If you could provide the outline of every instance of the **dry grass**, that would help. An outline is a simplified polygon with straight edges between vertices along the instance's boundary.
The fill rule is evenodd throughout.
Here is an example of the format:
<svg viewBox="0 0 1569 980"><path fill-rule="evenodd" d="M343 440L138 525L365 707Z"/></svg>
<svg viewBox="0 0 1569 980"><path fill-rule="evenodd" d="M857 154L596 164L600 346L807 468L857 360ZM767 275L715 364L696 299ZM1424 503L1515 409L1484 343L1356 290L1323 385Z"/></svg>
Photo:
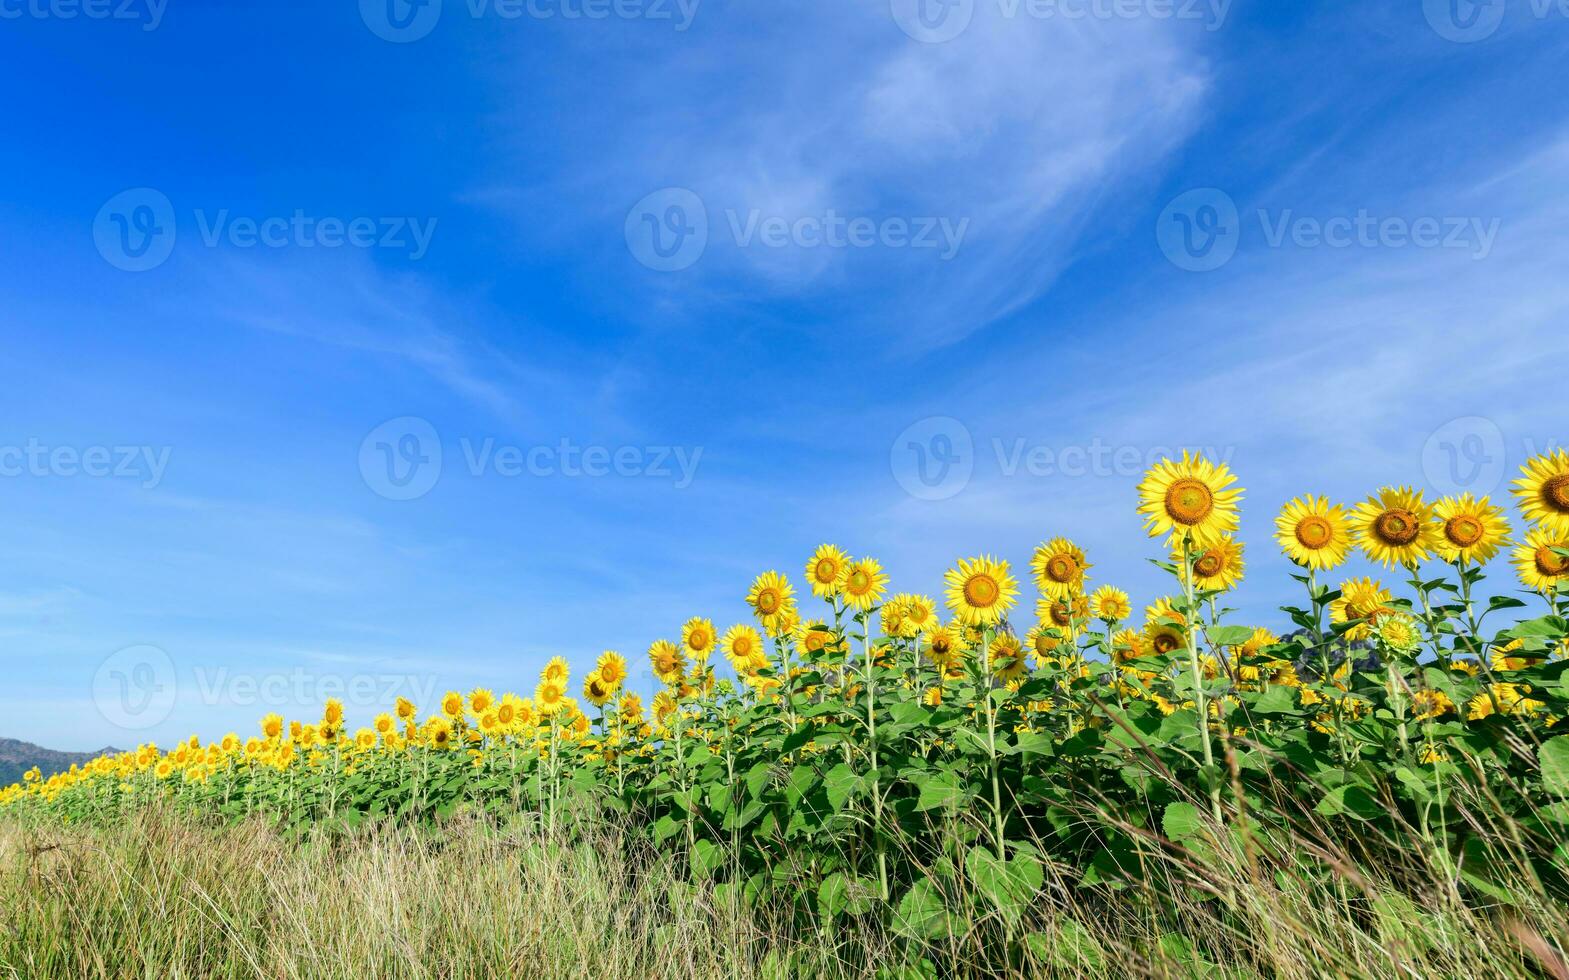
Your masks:
<svg viewBox="0 0 1569 980"><path fill-rule="evenodd" d="M166 813L151 812L109 829L66 828L42 823L0 823L0 977L543 977L1028 976L1253 976L1564 977L1565 908L1521 888L1520 899L1479 909L1444 883L1416 896L1391 884L1417 870L1340 866L1350 855L1302 853L1263 869L1214 841L1212 855L1195 868L1192 853L1152 857L1150 888L1096 894L1055 879L1012 935L1035 937L1002 953L998 922L979 923L964 935L917 950L873 926L825 931L771 917L768 908L727 909L708 887L687 883L660 856L609 826L574 833L575 842L547 841L531 830L455 822L437 832L385 826L342 837L291 841L261 824L221 828Z"/></svg>

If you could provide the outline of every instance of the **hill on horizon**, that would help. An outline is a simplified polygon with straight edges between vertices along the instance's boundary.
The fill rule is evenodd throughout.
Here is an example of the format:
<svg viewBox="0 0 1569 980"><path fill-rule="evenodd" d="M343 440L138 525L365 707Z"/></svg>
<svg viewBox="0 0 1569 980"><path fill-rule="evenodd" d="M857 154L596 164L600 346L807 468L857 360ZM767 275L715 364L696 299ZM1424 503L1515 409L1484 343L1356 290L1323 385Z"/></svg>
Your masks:
<svg viewBox="0 0 1569 980"><path fill-rule="evenodd" d="M51 750L23 741L7 738L0 738L0 787L20 781L27 770L37 765L44 777L68 770L72 764L81 764L105 754L117 753L121 750L109 747L93 752L80 753Z"/></svg>

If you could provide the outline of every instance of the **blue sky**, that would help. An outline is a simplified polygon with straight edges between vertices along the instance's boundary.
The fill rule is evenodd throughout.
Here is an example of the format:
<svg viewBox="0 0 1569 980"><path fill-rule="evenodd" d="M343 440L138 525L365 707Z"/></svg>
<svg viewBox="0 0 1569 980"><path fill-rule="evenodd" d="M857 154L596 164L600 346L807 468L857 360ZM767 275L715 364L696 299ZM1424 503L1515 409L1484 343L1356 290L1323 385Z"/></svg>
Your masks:
<svg viewBox="0 0 1569 980"><path fill-rule="evenodd" d="M822 540L883 559L900 589L934 593L953 558L988 551L1023 565L1039 540L1067 533L1142 605L1164 593L1133 508L1138 471L1163 448L1210 447L1241 475L1250 576L1237 598L1247 620L1273 624L1296 587L1267 534L1280 503L1310 490L1350 502L1394 481L1446 491L1500 489L1528 452L1565 440L1561 374L1569 348L1569 110L1561 97L1569 14L1547 1L1330 3L964 0L918 10L913 1L798 3L450 0L420 8L378 0L270 4L136 0L88 8L62 0L0 0L0 80L8 93L0 149L0 345L9 383L0 388L0 733L72 750L246 729L266 709L306 715L341 684L359 721L392 691L530 687L545 657L641 652L692 613L736 623L755 572L798 569Z"/></svg>

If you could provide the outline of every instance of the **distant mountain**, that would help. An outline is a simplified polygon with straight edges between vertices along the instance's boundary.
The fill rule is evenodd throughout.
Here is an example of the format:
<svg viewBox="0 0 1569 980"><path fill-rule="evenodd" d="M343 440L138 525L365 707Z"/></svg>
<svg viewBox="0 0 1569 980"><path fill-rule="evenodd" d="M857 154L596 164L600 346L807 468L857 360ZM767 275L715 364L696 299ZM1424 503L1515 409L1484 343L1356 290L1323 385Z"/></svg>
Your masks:
<svg viewBox="0 0 1569 980"><path fill-rule="evenodd" d="M0 787L21 781L24 772L37 765L44 777L69 769L71 765L84 763L104 754L113 754L121 751L113 748L105 748L96 752L78 753L54 751L14 739L0 738Z"/></svg>

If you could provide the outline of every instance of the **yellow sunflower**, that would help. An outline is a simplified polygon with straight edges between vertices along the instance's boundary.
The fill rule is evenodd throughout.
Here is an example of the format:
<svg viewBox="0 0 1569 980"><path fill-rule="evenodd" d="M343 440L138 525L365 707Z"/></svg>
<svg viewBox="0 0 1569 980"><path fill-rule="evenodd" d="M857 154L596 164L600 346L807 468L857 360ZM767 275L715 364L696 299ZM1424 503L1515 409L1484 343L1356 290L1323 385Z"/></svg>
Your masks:
<svg viewBox="0 0 1569 980"><path fill-rule="evenodd" d="M1127 593L1110 585L1105 585L1097 589L1090 596L1090 610L1093 617L1107 623L1117 623L1131 616L1131 603Z"/></svg>
<svg viewBox="0 0 1569 980"><path fill-rule="evenodd" d="M1369 559L1389 567L1414 565L1425 559L1437 549L1442 535L1441 527L1434 518L1432 506L1426 503L1422 493L1407 487L1386 487L1356 507L1350 516L1359 546Z"/></svg>
<svg viewBox="0 0 1569 980"><path fill-rule="evenodd" d="M1523 477L1515 481L1515 492L1522 512L1528 520L1538 524L1562 537L1569 536L1569 450L1558 449L1529 459L1522 469Z"/></svg>
<svg viewBox="0 0 1569 980"><path fill-rule="evenodd" d="M1112 636L1112 655L1119 663L1123 663L1134 660L1146 655L1152 651L1144 635L1134 629L1123 629Z"/></svg>
<svg viewBox="0 0 1569 980"><path fill-rule="evenodd" d="M839 594L843 587L845 578L850 564L850 557L843 551L832 544L823 544L814 553L806 565L806 577L813 594L819 597L830 598Z"/></svg>
<svg viewBox="0 0 1569 980"><path fill-rule="evenodd" d="M706 663L710 656L717 640L717 634L711 621L701 617L693 617L683 624L681 632L682 644L687 654L697 663Z"/></svg>
<svg viewBox="0 0 1569 980"><path fill-rule="evenodd" d="M842 590L847 606L864 612L876 605L883 595L888 579L877 560L872 558L864 558L852 562L846 570Z"/></svg>
<svg viewBox="0 0 1569 980"><path fill-rule="evenodd" d="M1030 645L1034 655L1037 666L1041 666L1055 661L1065 653L1073 653L1073 647L1064 637L1064 633L1056 627L1043 623L1035 627L1029 634Z"/></svg>
<svg viewBox="0 0 1569 980"><path fill-rule="evenodd" d="M1524 640L1517 639L1504 646L1495 649L1490 653L1489 662L1492 669L1499 672L1509 672L1521 670L1536 666L1546 661L1548 655L1546 650L1523 653Z"/></svg>
<svg viewBox="0 0 1569 980"><path fill-rule="evenodd" d="M1174 609L1171 598L1163 598L1147 608L1144 639L1148 652L1159 655L1168 654L1185 647L1187 643L1186 632L1187 625L1185 617Z"/></svg>
<svg viewBox="0 0 1569 980"><path fill-rule="evenodd" d="M1017 601L1018 589L1007 562L994 560L988 555L969 559L961 559L955 568L946 572L947 604L964 625L975 627L995 626Z"/></svg>
<svg viewBox="0 0 1569 980"><path fill-rule="evenodd" d="M774 571L768 571L758 576L748 593L746 602L752 607L754 614L767 630L772 631L793 606L793 588L785 578Z"/></svg>
<svg viewBox="0 0 1569 980"><path fill-rule="evenodd" d="M1090 598L1083 595L1076 595L1069 599L1040 599L1036 605L1036 619L1042 623L1048 623L1059 630L1063 636L1071 639L1078 636L1081 624L1090 617Z"/></svg>
<svg viewBox="0 0 1569 980"><path fill-rule="evenodd" d="M1332 601L1330 606L1331 622L1338 624L1359 620L1363 620L1345 634L1346 639L1353 642L1370 639L1378 620L1396 611L1390 605L1393 595L1377 581L1369 578L1362 578L1342 582L1340 597Z"/></svg>
<svg viewBox="0 0 1569 980"><path fill-rule="evenodd" d="M541 673L542 680L550 681L557 684L564 690L569 678L569 665L565 659L558 656L550 659Z"/></svg>
<svg viewBox="0 0 1569 980"><path fill-rule="evenodd" d="M536 687L534 698L535 707L541 716L551 716L560 710L563 705L565 697L565 690L564 686L553 681L543 679Z"/></svg>
<svg viewBox="0 0 1569 980"><path fill-rule="evenodd" d="M1433 512L1440 524L1441 532L1437 540L1437 551L1445 561L1484 564L1492 559L1500 549L1510 544L1510 526L1501 507L1492 504L1486 496L1478 500L1469 493L1456 497L1447 497L1434 504Z"/></svg>
<svg viewBox="0 0 1569 980"><path fill-rule="evenodd" d="M615 687L603 679L599 672L596 670L589 673L585 678L583 688L583 695L585 700L595 707L603 707L614 694Z"/></svg>
<svg viewBox="0 0 1569 980"><path fill-rule="evenodd" d="M643 708L640 696L634 692L626 692L621 696L618 706L619 715L622 724L628 726L640 726L643 722Z"/></svg>
<svg viewBox="0 0 1569 980"><path fill-rule="evenodd" d="M1083 591L1085 574L1090 567L1081 548L1066 538L1055 538L1036 547L1031 564L1036 583L1042 594L1054 598L1062 598Z"/></svg>
<svg viewBox="0 0 1569 980"><path fill-rule="evenodd" d="M281 736L283 729L283 720L281 716L275 713L269 713L260 721L261 731L266 739L276 739Z"/></svg>
<svg viewBox="0 0 1569 980"><path fill-rule="evenodd" d="M1163 459L1149 470L1138 487L1140 502L1138 510L1145 518L1146 525L1151 538L1169 534L1175 544L1190 536L1196 545L1202 546L1222 534L1236 531L1238 524L1238 504L1242 495L1240 489L1230 489L1235 479L1225 464L1213 464L1202 456L1184 450L1181 461Z"/></svg>
<svg viewBox="0 0 1569 980"><path fill-rule="evenodd" d="M1524 543L1514 549L1514 560L1520 580L1529 588L1544 593L1553 593L1561 582L1569 581L1569 557L1553 549L1569 549L1569 532L1556 532L1544 526L1532 529L1527 535Z"/></svg>
<svg viewBox="0 0 1569 980"><path fill-rule="evenodd" d="M1291 500L1276 518L1276 539L1288 557L1299 565L1317 570L1329 570L1343 563L1352 544L1351 528L1343 506L1330 504L1328 497L1308 496Z"/></svg>
<svg viewBox="0 0 1569 980"><path fill-rule="evenodd" d="M901 609L901 634L907 638L913 638L924 634L938 625L936 603L932 598L924 595L906 594L897 595L894 601L898 603Z"/></svg>
<svg viewBox="0 0 1569 980"><path fill-rule="evenodd" d="M990 659L992 676L1005 683L1016 680L1026 672L1027 666L1025 653L1019 639L1011 633L998 633L990 645Z"/></svg>
<svg viewBox="0 0 1569 980"><path fill-rule="evenodd" d="M654 642L649 648L648 655L655 676L664 684L671 685L679 683L686 668L686 660L680 648L670 641L661 639Z"/></svg>
<svg viewBox="0 0 1569 980"><path fill-rule="evenodd" d="M395 713L399 720L408 722L414 719L418 710L414 703L403 697L397 697L395 704Z"/></svg>
<svg viewBox="0 0 1569 980"><path fill-rule="evenodd" d="M1225 591L1234 588L1241 579L1244 571L1243 543L1228 534L1219 536L1207 544L1193 550L1192 576L1195 587L1199 589ZM1180 548L1172 553L1171 560L1181 568L1186 559ZM1187 576L1185 570L1182 577L1186 580Z"/></svg>
<svg viewBox="0 0 1569 980"><path fill-rule="evenodd" d="M454 691L449 691L443 696L441 704L443 713L449 718L457 719L464 714L465 700L461 693Z"/></svg>
<svg viewBox="0 0 1569 980"><path fill-rule="evenodd" d="M957 663L968 649L968 645L963 629L938 623L925 636L926 641L922 653L937 666L946 668Z"/></svg>
<svg viewBox="0 0 1569 980"><path fill-rule="evenodd" d="M623 683L629 677L627 661L618 653L614 651L605 651L598 659L596 668L601 678L614 687Z"/></svg>
<svg viewBox="0 0 1569 980"><path fill-rule="evenodd" d="M820 619L808 623L800 624L795 631L794 640L798 652L807 660L815 663L821 660L828 654L840 654L844 652L833 631Z"/></svg>
<svg viewBox="0 0 1569 980"><path fill-rule="evenodd" d="M476 688L469 694L469 706L474 715L479 716L489 711L496 701L494 695L490 690L483 688Z"/></svg>
<svg viewBox="0 0 1569 980"><path fill-rule="evenodd" d="M762 637L751 627L743 624L732 627L721 640L721 648L737 673L743 676L747 676L767 667L768 663Z"/></svg>

